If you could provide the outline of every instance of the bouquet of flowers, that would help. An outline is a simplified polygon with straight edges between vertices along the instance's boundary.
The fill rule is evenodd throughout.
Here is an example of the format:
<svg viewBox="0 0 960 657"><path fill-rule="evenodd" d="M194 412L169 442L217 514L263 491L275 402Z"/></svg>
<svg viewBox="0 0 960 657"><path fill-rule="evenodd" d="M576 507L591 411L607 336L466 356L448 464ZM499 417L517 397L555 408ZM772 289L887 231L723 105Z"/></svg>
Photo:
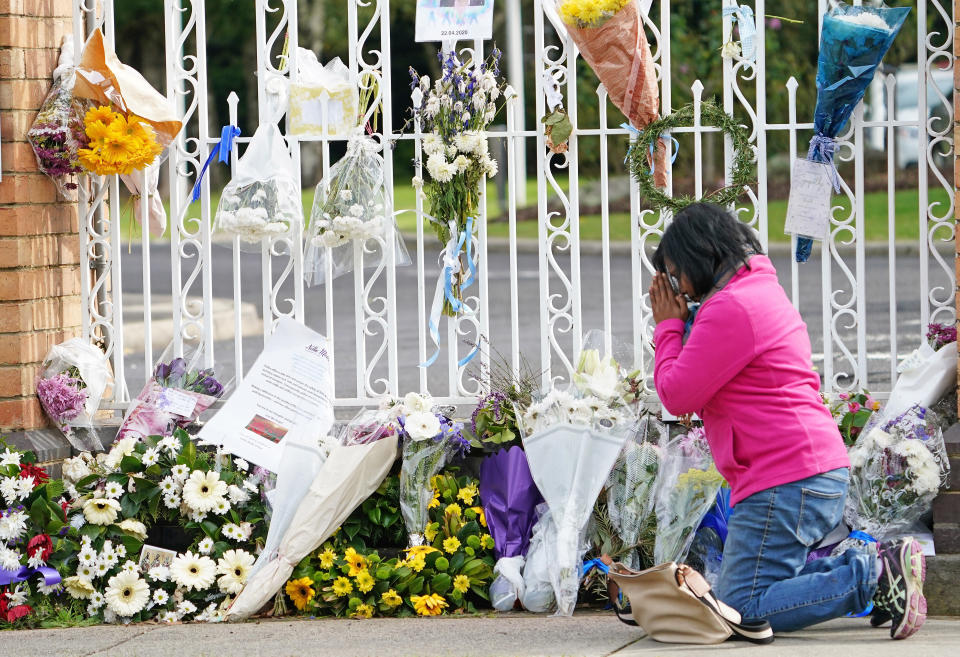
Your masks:
<svg viewBox="0 0 960 657"><path fill-rule="evenodd" d="M702 428L695 428L686 433L671 440L661 447L660 478L657 485L655 506L657 526L653 560L658 564L666 562L683 560L694 538L694 534L704 516L714 504L718 492L724 481L716 469Z"/></svg>
<svg viewBox="0 0 960 657"><path fill-rule="evenodd" d="M928 343L935 351L948 344L957 342L957 330L956 326L937 323L932 323L928 325L926 336Z"/></svg>
<svg viewBox="0 0 960 657"><path fill-rule="evenodd" d="M49 565L54 559L53 554L62 554L64 545L62 536L65 532L65 517L62 504L63 486L59 481L51 482L47 474L36 465L34 453L12 450L0 440L0 445L4 450L0 455L0 628L5 623L13 623L31 615L38 601L59 591L61 578L57 570Z"/></svg>
<svg viewBox="0 0 960 657"><path fill-rule="evenodd" d="M90 102L74 97L73 90L75 79L73 39L65 36L57 68L53 71L53 83L27 135L36 156L39 169L53 180L61 195L66 195L66 191L78 188L74 177L83 170L78 161L78 151L87 146L89 140L84 129L84 116Z"/></svg>
<svg viewBox="0 0 960 657"><path fill-rule="evenodd" d="M199 451L184 431L178 430L170 437L151 436L141 440L126 437L105 454L82 454L64 463L64 475L73 499L69 521L71 553L58 564L63 573L73 573L63 580L68 595L87 602L87 616L107 622L156 620L161 622L208 621L218 618L220 605L242 589L254 561L254 554L263 541L265 530L259 478L246 472L249 466L241 460ZM149 545L149 527L164 520L179 524L186 531L186 543L175 552Z"/></svg>
<svg viewBox="0 0 960 657"><path fill-rule="evenodd" d="M103 354L99 349L79 338L74 338L52 348L46 357L36 384L37 396L45 412L76 450L102 449L103 446L93 425L93 419L98 409L100 401L110 378L110 373Z"/></svg>
<svg viewBox="0 0 960 657"><path fill-rule="evenodd" d="M428 508L434 496L430 487L431 478L439 472L449 460L457 456L464 456L470 451L470 441L463 436L463 424L450 419L446 414L433 412L433 402L430 397L410 392L394 409L399 413L398 422L403 440L400 480L400 500L401 512L409 534L410 547L424 545L425 529L428 523Z"/></svg>
<svg viewBox="0 0 960 657"><path fill-rule="evenodd" d="M611 101L622 111L634 128L641 129L658 118L659 93L653 59L643 28L643 22L636 0L556 0L556 8L577 48L603 84ZM655 154L654 175L658 186L666 185L666 149L659 141Z"/></svg>
<svg viewBox="0 0 960 657"><path fill-rule="evenodd" d="M390 211L390 203L386 193L382 158L377 152L379 146L374 140L361 134L353 137L348 143L346 155L332 167L327 177L317 184L307 233L304 263L305 280L309 286L327 282L327 270L329 265L332 280L355 269L355 258L362 254L364 267L377 267L386 261L386 250L390 240L394 240L394 257L396 265L408 265L410 259ZM354 241L360 245L360 249L354 249Z"/></svg>
<svg viewBox="0 0 960 657"><path fill-rule="evenodd" d="M440 301L443 315L456 316L461 311L462 290L473 282L472 239L479 217L481 187L484 180L497 174L497 163L489 155L486 130L495 118L504 89L499 68L501 52L495 47L489 58L482 62L461 62L455 52L438 53L442 71L441 78L432 85L430 79L411 69L414 119L426 134L423 145L429 179L414 178L413 185L424 190L434 222L433 226L441 243L445 245L442 258L444 272L441 277L443 295L435 300L436 317L431 316L435 324L439 319Z"/></svg>
<svg viewBox="0 0 960 657"><path fill-rule="evenodd" d="M142 438L149 436L171 436L175 428L184 428L193 422L223 394L224 386L215 376L212 368L199 368L198 364L201 359L202 348L195 349L185 357L170 358L173 348L172 343L165 351L157 365L151 378L131 405L117 434L116 442L129 437Z"/></svg>
<svg viewBox="0 0 960 657"><path fill-rule="evenodd" d="M486 522L481 507L471 506L477 495L477 480L441 473L432 478L432 488L436 503L431 505L427 536L428 544L407 548L399 558L385 559L361 543L350 540L340 532L297 565L284 591L298 611L310 614L369 618L375 616L431 616L454 612L474 613L488 599L487 587L492 575L494 539L485 530ZM369 519L363 514L358 522L369 523ZM396 491L396 487L386 487L387 491ZM396 504L396 497L386 502Z"/></svg>
<svg viewBox="0 0 960 657"><path fill-rule="evenodd" d="M881 406L880 402L874 399L868 391L865 390L859 393L852 394L843 392L837 394L835 401L831 402L824 396L824 402L830 409L833 416L837 423L846 445L852 446L874 413L879 410Z"/></svg>
<svg viewBox="0 0 960 657"><path fill-rule="evenodd" d="M844 514L847 524L880 539L890 538L907 529L928 510L940 487L946 484L949 471L949 464L941 431L937 426L934 414L921 407L914 407L892 421L872 424L849 451L851 466L850 483Z"/></svg>
<svg viewBox="0 0 960 657"><path fill-rule="evenodd" d="M399 429L389 416L389 412L384 410L371 410L363 409L353 419L342 427L338 440L342 445L361 445L373 443L385 437L394 435Z"/></svg>
<svg viewBox="0 0 960 657"><path fill-rule="evenodd" d="M637 570L640 564L636 549L642 532L653 509L655 486L659 471L661 458L659 444L665 444L668 433L667 427L650 415L645 415L640 421L637 433L626 441L606 484L607 494L607 509L611 522L627 552L619 559L629 567Z"/></svg>
<svg viewBox="0 0 960 657"><path fill-rule="evenodd" d="M890 8L884 7L852 6L837 1L823 17L817 75L817 102L814 118L814 135L810 143L808 159L830 164L833 171L835 189L839 193L840 185L834 162L836 140L873 79L875 71L898 33L910 11L909 7ZM806 262L812 250L812 237L799 235L795 257L798 262Z"/></svg>

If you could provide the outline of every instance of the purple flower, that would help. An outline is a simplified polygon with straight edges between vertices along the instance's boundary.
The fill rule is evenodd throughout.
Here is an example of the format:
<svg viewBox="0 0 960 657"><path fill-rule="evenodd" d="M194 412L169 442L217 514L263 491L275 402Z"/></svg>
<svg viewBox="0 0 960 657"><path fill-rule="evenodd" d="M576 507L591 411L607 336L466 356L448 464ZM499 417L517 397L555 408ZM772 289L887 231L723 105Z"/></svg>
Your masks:
<svg viewBox="0 0 960 657"><path fill-rule="evenodd" d="M769 18L766 20L766 24L769 29L776 31L782 29L782 21L778 18Z"/></svg>
<svg viewBox="0 0 960 657"><path fill-rule="evenodd" d="M62 426L76 418L83 412L87 397L87 393L79 387L79 380L63 374L59 374L47 379L40 379L37 383L37 395L46 413L53 421Z"/></svg>

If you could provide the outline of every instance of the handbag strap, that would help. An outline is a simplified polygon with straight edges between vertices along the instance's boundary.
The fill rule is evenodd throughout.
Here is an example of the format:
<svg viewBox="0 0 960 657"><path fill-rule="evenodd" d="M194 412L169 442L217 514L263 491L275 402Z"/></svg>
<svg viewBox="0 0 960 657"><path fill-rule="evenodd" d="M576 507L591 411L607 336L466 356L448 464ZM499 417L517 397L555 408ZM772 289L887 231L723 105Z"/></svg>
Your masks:
<svg viewBox="0 0 960 657"><path fill-rule="evenodd" d="M724 605L717 599L712 590L708 590L702 595L693 591L688 587L699 600L714 612L721 621L726 624L733 634L732 638L758 644L768 644L774 641L773 631L768 621L762 620L745 621L741 618L739 622L728 618L723 609Z"/></svg>

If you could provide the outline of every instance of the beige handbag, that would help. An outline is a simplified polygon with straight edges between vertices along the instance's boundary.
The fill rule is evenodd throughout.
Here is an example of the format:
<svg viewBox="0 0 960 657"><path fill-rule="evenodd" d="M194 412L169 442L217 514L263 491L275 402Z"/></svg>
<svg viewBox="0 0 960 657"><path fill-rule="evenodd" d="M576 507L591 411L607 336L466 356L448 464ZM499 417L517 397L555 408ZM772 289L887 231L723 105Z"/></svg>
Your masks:
<svg viewBox="0 0 960 657"><path fill-rule="evenodd" d="M716 644L732 638L763 644L772 642L774 638L770 625L766 620L745 622L739 613L716 598L706 580L695 570L687 565L668 562L640 572L634 571L616 562L609 567L610 598L618 617L623 622L641 627L653 640L669 643ZM620 590L629 601L629 608L625 609L619 604ZM623 617L627 613L632 613L632 619Z"/></svg>

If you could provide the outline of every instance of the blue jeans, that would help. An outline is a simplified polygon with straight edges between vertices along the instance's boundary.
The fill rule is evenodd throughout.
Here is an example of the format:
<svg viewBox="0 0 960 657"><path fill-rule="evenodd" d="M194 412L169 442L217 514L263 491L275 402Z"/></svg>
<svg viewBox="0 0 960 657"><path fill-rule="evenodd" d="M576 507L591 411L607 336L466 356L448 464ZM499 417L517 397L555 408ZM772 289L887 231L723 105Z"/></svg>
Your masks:
<svg viewBox="0 0 960 657"><path fill-rule="evenodd" d="M840 523L848 485L849 469L841 468L805 479L765 490L750 496L737 504L729 521L720 574L716 589L718 598L741 612L745 619L767 619L775 631L790 631L866 609L876 590L878 577L876 555L873 548L851 549L838 556L805 563L809 551Z"/></svg>

